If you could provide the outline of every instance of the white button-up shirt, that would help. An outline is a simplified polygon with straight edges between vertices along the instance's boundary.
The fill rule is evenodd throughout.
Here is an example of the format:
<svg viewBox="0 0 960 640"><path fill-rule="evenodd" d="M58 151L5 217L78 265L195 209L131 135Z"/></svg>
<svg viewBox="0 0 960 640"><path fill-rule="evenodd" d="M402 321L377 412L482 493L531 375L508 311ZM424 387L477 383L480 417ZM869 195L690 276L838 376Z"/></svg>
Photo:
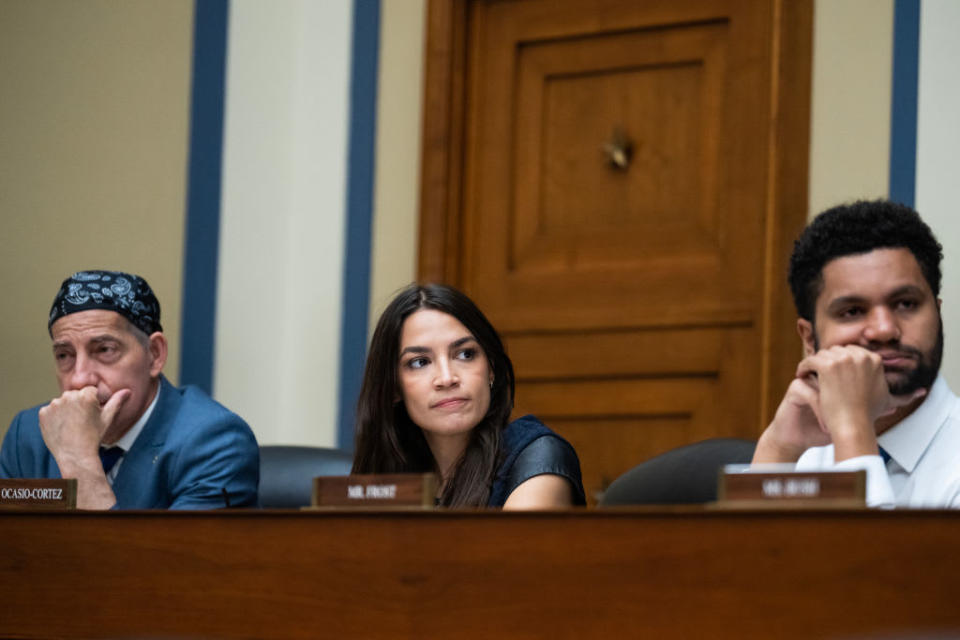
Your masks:
<svg viewBox="0 0 960 640"><path fill-rule="evenodd" d="M928 395L917 409L903 420L878 436L878 443L892 458L885 464L879 455L860 456L835 463L833 445L812 448L803 453L795 468L801 471L826 470L867 470L867 505L875 507L943 508L948 507L960 508L960 400L952 392L942 376L938 376Z"/></svg>
<svg viewBox="0 0 960 640"><path fill-rule="evenodd" d="M118 446L122 448L124 453L106 476L111 487L118 474L119 469L123 462L124 457L130 449L152 414L157 404L161 390L162 385L158 384L155 396L146 410L130 429L116 442L112 446Z"/></svg>

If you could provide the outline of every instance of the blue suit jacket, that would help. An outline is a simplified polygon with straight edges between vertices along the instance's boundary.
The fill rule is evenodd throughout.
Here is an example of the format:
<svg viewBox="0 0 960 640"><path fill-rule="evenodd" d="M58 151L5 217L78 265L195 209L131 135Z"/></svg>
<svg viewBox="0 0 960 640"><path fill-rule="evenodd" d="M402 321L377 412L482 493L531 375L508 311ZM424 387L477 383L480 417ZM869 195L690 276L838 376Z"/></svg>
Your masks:
<svg viewBox="0 0 960 640"><path fill-rule="evenodd" d="M113 485L119 509L208 509L228 506L256 506L259 475L259 450L253 433L243 420L195 387L176 388L161 376L160 396L154 411L130 449L124 456ZM60 478L60 470L44 443L38 424L39 406L18 413L7 432L0 454L0 478Z"/></svg>

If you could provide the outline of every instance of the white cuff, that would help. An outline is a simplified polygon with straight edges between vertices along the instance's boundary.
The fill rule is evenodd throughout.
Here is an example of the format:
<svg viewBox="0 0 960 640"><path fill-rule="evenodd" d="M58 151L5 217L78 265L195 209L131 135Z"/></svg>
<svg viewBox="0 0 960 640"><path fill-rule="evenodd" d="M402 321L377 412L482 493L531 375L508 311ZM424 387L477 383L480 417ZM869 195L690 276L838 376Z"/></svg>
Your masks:
<svg viewBox="0 0 960 640"><path fill-rule="evenodd" d="M884 508L891 509L896 506L894 494L883 459L878 455L863 455L835 463L834 468L840 471L848 471L865 470L867 474L866 501L868 507Z"/></svg>

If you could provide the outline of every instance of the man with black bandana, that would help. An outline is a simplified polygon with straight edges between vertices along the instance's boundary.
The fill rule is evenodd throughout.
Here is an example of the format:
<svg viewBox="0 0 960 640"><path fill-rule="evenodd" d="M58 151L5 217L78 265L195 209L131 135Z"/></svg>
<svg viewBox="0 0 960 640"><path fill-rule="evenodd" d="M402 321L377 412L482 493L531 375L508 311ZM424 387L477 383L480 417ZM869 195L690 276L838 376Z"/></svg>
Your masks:
<svg viewBox="0 0 960 640"><path fill-rule="evenodd" d="M77 508L86 509L135 508L207 509L228 506L256 506L260 456L253 433L243 420L194 387L176 388L161 374L167 355L167 342L160 324L160 306L148 284L139 276L113 271L82 271L65 279L49 313L48 325L61 395L44 406L22 411L13 419L0 451L0 478L76 478L78 482Z"/></svg>
<svg viewBox="0 0 960 640"><path fill-rule="evenodd" d="M867 470L867 499L869 506L960 507L960 402L938 373L944 345L939 301L941 248L926 223L911 208L885 201L862 201L832 208L819 215L797 239L791 260L789 280L798 312L797 327L806 352L773 420L758 441L753 463L794 462L799 469Z"/></svg>

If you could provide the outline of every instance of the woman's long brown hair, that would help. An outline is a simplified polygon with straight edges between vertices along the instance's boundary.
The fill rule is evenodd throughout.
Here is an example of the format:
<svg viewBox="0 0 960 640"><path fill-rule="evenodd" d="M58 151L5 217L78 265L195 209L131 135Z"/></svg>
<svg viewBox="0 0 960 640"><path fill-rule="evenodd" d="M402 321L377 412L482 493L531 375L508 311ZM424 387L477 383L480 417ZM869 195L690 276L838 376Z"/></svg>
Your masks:
<svg viewBox="0 0 960 640"><path fill-rule="evenodd" d="M464 325L478 342L493 372L490 406L484 417L472 430L466 449L457 464L440 497L440 504L446 506L484 506L488 499L500 456L500 437L512 411L514 394L514 376L512 364L496 331L479 309L465 294L450 286L435 284L419 285L413 284L401 291L388 306L380 317L372 339L357 407L355 452L352 473L436 472L436 463L421 429L410 418L400 396L398 379L400 340L404 322L413 313L421 309L432 309L451 315Z"/></svg>

